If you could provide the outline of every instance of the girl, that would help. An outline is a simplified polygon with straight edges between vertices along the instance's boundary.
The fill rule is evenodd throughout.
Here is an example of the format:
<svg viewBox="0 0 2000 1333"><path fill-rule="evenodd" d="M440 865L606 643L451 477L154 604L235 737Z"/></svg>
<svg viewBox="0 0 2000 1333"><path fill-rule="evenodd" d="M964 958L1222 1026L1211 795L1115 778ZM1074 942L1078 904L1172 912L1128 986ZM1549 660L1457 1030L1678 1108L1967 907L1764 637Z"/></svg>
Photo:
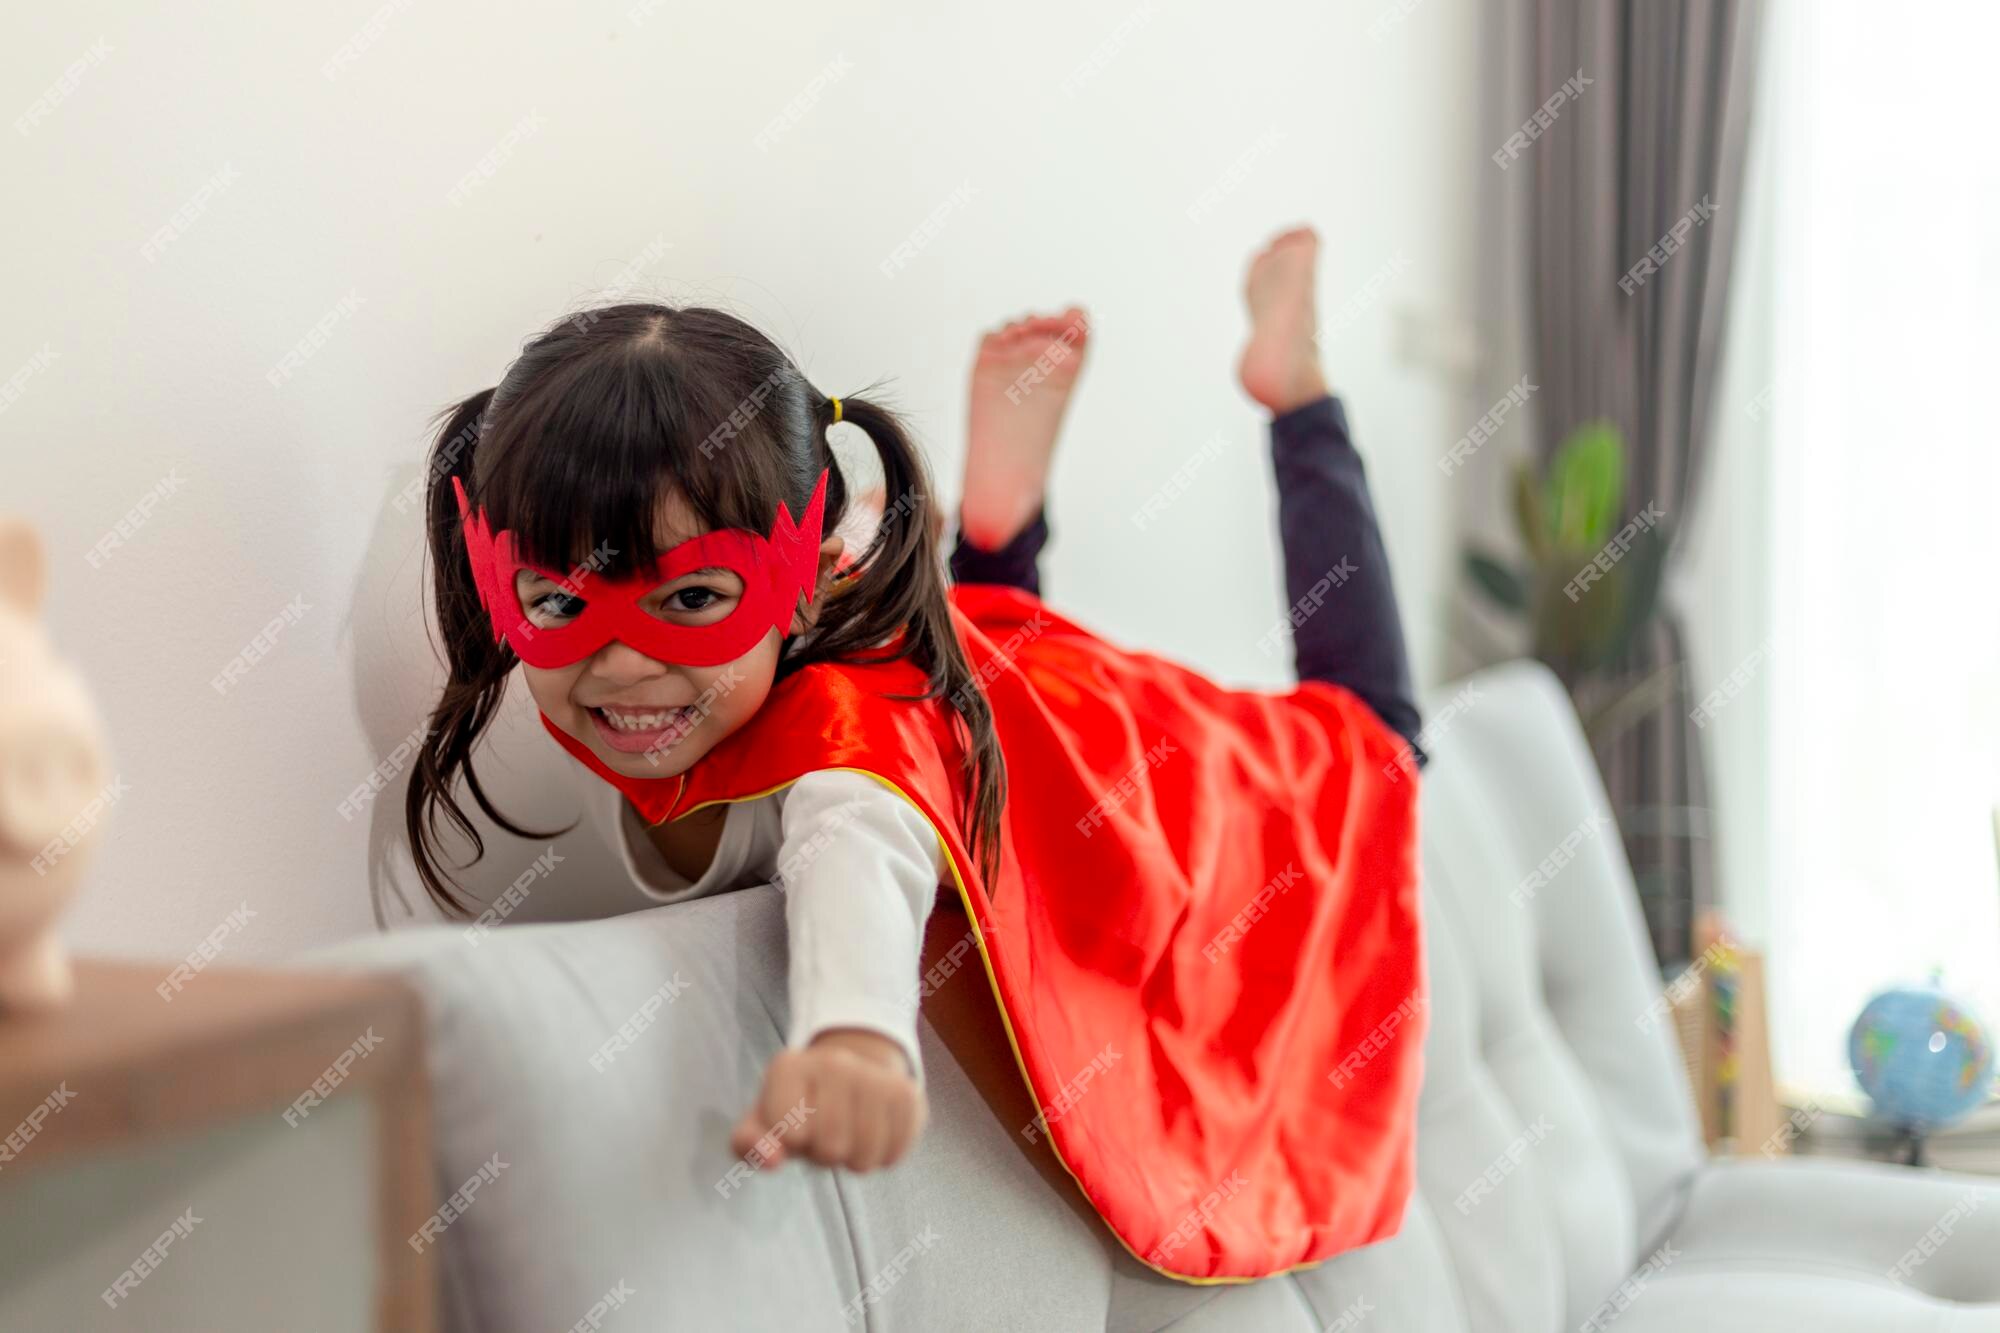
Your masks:
<svg viewBox="0 0 2000 1333"><path fill-rule="evenodd" d="M427 524L450 674L408 796L407 819L419 877L447 910L469 911L433 843L439 814L484 849L454 794L459 776L489 819L532 838L489 803L469 759L516 666L640 890L664 902L767 881L784 886L789 948L789 1039L735 1130L733 1149L770 1168L793 1156L862 1171L896 1162L920 1135L925 1113L916 1022L922 928L940 884L952 884L968 916L1039 1115L1025 1136L1046 1138L1122 1241L1161 1272L1202 1281L1260 1277L1391 1233L1409 1190L1418 1018L1383 1055L1342 1063L1375 1028L1421 1003L1413 844L1417 722L1388 573L1360 465L1313 355L1314 234L1283 233L1251 265L1243 386L1269 410L1300 689L1282 695L1227 691L1170 662L1114 648L1039 603L1042 492L1060 421L1088 339L1083 311L1018 322L984 339L974 368L966 478L949 588L926 465L895 417L870 401L825 396L763 335L717 311L631 303L568 318L530 342L499 383L452 408L434 450ZM864 431L882 463L882 510L858 553L839 534L855 501L826 440L840 420Z"/></svg>

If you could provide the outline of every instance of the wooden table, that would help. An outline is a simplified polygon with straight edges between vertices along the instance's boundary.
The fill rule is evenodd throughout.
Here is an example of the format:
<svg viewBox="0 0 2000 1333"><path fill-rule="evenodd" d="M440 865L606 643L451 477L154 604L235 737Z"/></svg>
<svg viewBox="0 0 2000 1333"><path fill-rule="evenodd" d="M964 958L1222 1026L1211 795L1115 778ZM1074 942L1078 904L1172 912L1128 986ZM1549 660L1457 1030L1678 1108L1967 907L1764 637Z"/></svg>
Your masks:
<svg viewBox="0 0 2000 1333"><path fill-rule="evenodd" d="M83 961L73 1002L47 1015L0 1015L0 1329L367 1329L428 1333L436 1327L432 1252L407 1243L431 1212L430 1114L419 999L399 982L371 976L208 968L177 989L165 983L172 964Z"/></svg>

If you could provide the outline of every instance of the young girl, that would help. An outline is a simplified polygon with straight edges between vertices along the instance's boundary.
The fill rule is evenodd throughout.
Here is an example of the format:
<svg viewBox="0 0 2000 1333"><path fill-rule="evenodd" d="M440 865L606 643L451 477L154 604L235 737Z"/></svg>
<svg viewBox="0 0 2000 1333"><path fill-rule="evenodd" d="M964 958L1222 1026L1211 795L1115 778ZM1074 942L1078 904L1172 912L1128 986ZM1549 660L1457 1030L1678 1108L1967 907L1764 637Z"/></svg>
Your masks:
<svg viewBox="0 0 2000 1333"><path fill-rule="evenodd" d="M1238 370L1246 390L1269 410L1299 689L1279 694L1227 691L1170 662L1110 646L1039 602L1043 483L1088 334L1082 310L1015 323L983 339L973 373L966 477L949 586L926 465L895 417L873 402L823 395L768 338L717 310L628 303L568 318L531 341L496 386L457 404L437 436L427 514L438 610L451 672L407 800L408 833L425 888L449 911L470 910L437 855L436 817L479 839L454 794L459 777L490 820L527 838L483 793L470 757L516 666L638 887L660 902L775 881L787 896L789 1039L735 1130L733 1149L773 1168L791 1156L862 1171L896 1162L920 1136L925 1114L916 1026L923 926L942 883L967 911L1014 1049L1041 1111L1026 1138L1045 1137L1124 1244L1161 1272L1198 1281L1260 1277L1393 1233L1408 1194L1422 994L1413 844L1417 724L1393 593L1361 466L1313 351L1315 235L1285 232L1252 262L1247 291L1253 330ZM838 536L855 501L826 437L841 420L863 430L881 459L882 509L859 552Z"/></svg>

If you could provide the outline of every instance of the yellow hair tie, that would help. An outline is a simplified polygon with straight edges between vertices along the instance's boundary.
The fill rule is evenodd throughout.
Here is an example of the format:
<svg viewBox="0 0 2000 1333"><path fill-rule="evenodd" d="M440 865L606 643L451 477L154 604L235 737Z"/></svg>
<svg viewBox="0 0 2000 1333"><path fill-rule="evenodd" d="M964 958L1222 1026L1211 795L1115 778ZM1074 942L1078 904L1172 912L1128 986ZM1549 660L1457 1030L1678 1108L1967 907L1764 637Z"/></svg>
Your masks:
<svg viewBox="0 0 2000 1333"><path fill-rule="evenodd" d="M842 419L842 400L838 397L831 398L833 410L832 421L838 424Z"/></svg>

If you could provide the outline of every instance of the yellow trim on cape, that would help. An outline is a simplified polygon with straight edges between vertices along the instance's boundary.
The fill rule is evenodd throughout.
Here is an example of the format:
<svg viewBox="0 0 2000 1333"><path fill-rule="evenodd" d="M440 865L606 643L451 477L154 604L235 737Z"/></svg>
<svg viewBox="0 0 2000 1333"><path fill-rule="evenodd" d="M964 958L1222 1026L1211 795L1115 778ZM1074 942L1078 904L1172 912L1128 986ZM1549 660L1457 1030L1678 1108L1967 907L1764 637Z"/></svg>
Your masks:
<svg viewBox="0 0 2000 1333"><path fill-rule="evenodd" d="M1039 1116L1044 1113L1043 1104L1025 1064L972 900L956 860L931 815L894 781L870 770L844 765L836 765L822 771L854 772L879 782L915 809L930 827L938 841L972 933L1014 1060ZM1259 1277L1200 1277L1173 1272L1147 1261L1111 1226L1093 1202L1092 1208L1105 1223L1106 1229L1138 1263L1171 1279L1192 1285L1240 1285L1317 1267L1325 1260L1309 1261ZM697 802L674 819L711 806L741 803L759 799L796 784L797 777L752 794ZM1043 1136L1051 1152L1088 1202L1090 1196L1056 1144L1052 1131Z"/></svg>

